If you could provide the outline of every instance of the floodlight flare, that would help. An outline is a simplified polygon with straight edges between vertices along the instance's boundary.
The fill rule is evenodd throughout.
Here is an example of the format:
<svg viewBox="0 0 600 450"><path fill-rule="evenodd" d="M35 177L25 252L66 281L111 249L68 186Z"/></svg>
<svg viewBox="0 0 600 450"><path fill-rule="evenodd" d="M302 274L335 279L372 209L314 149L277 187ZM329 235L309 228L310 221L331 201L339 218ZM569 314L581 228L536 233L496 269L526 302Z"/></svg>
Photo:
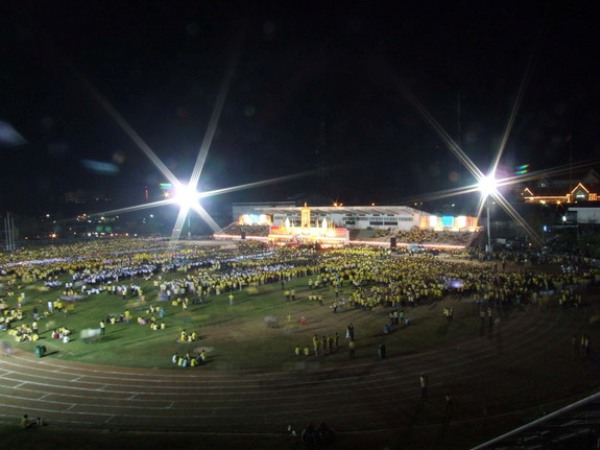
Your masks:
<svg viewBox="0 0 600 450"><path fill-rule="evenodd" d="M192 208L197 204L200 193L197 192L194 186L190 185L178 184L175 189L175 196L173 200L178 205L183 209L188 210Z"/></svg>
<svg viewBox="0 0 600 450"><path fill-rule="evenodd" d="M492 173L488 175L484 176L479 180L479 189L485 198L496 193L498 189L498 181Z"/></svg>

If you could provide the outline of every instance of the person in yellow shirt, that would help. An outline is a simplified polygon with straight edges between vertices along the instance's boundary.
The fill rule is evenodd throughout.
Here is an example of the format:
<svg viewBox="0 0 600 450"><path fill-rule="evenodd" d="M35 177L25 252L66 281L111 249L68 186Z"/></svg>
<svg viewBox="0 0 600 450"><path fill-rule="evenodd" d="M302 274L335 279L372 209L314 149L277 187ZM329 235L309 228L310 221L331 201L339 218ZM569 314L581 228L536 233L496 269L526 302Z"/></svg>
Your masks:
<svg viewBox="0 0 600 450"><path fill-rule="evenodd" d="M348 342L349 354L349 359L354 359L355 357L355 344L353 340L351 340Z"/></svg>
<svg viewBox="0 0 600 450"><path fill-rule="evenodd" d="M21 427L24 429L31 428L37 425L37 422L33 422L28 419L28 415L26 414L25 413L23 417L21 420Z"/></svg>

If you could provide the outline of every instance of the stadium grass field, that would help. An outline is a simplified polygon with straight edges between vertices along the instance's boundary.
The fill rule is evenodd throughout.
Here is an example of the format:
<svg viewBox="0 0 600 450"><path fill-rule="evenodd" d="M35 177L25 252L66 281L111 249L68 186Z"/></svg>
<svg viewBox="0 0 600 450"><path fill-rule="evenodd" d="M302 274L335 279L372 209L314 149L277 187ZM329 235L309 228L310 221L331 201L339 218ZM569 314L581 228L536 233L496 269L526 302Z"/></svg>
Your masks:
<svg viewBox="0 0 600 450"><path fill-rule="evenodd" d="M44 319L39 319L40 341L13 343L7 335L3 338L14 346L33 353L36 346L45 345L50 358L81 362L149 368L174 369L170 357L176 352L182 354L207 349L210 363L195 370L249 369L264 370L279 369L298 362L293 353L296 345L312 347L312 336L339 333L340 343L344 350L328 356L326 363L347 359L345 334L346 326L352 322L357 330L358 351L365 356L369 352L373 358L378 355L378 345L385 344L390 354L405 354L425 349L439 340L466 337L475 334L479 326L478 309L471 303L449 299L443 305L455 307L454 322L450 325L442 317L442 306L435 304L424 305L406 312L411 324L385 336L383 331L390 309L378 307L368 311L350 309L349 305L334 315L330 307L336 299L332 288L308 289L308 277L286 282L285 289L295 289L296 301L287 301L280 285L276 283L233 292L234 298L232 306L226 293L210 296L201 304L190 304L187 310L168 301L159 301L157 292L150 282L140 282L146 301L129 295L127 299L105 293L89 296L74 302L65 302L64 314L56 312ZM60 297L61 288L47 290L37 282L22 286L27 298L22 307L26 318L31 318L34 304L41 311L45 310L47 301ZM98 328L99 322L109 316L117 317L127 309L131 312L131 323L106 324L106 335L88 340L80 338L81 330ZM148 311L151 306L164 309L165 329L153 331L136 323L136 317L159 316ZM52 330L65 326L73 331L71 342L67 343L51 338ZM199 333L195 342L183 343L178 339L182 330ZM308 300L308 294L319 294L324 299L322 303ZM264 320L268 317L277 318L277 325L269 328ZM347 282L338 295L342 298L351 291ZM301 317L305 317L305 326L300 323ZM173 274L169 278L176 278L180 274ZM32 318L24 322L31 324Z"/></svg>

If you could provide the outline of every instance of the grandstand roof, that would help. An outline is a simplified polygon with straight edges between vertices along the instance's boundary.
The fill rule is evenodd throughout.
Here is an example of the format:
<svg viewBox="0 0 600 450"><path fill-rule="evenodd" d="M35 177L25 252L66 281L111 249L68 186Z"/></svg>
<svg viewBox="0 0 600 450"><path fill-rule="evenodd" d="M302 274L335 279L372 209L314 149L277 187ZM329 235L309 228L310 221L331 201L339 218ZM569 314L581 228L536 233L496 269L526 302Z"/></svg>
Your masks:
<svg viewBox="0 0 600 450"><path fill-rule="evenodd" d="M362 214L375 215L373 214L386 215L404 215L408 214L413 215L417 214L422 215L431 215L429 213L405 206L332 206L322 207L317 206L313 207L309 207L313 213L338 214L349 214L353 215ZM271 215L278 214L282 214L299 213L303 207L259 207L255 209Z"/></svg>

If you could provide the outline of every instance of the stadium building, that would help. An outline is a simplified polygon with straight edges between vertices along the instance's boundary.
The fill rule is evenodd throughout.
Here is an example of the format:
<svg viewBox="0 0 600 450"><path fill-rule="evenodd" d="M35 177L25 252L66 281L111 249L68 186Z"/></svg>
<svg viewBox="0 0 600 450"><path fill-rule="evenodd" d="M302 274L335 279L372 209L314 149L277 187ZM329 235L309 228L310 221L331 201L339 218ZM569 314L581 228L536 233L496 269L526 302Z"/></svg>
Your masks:
<svg viewBox="0 0 600 450"><path fill-rule="evenodd" d="M233 215L238 218L236 222L215 235L215 238L227 238L256 239L274 242L316 242L337 245L352 243L361 243L373 245L400 245L421 244L425 247L447 245L462 247L471 242L480 229L476 217L466 216L438 216L406 206L347 206L339 205L310 207L306 205L300 207L288 202L281 203L262 203L234 204Z"/></svg>

